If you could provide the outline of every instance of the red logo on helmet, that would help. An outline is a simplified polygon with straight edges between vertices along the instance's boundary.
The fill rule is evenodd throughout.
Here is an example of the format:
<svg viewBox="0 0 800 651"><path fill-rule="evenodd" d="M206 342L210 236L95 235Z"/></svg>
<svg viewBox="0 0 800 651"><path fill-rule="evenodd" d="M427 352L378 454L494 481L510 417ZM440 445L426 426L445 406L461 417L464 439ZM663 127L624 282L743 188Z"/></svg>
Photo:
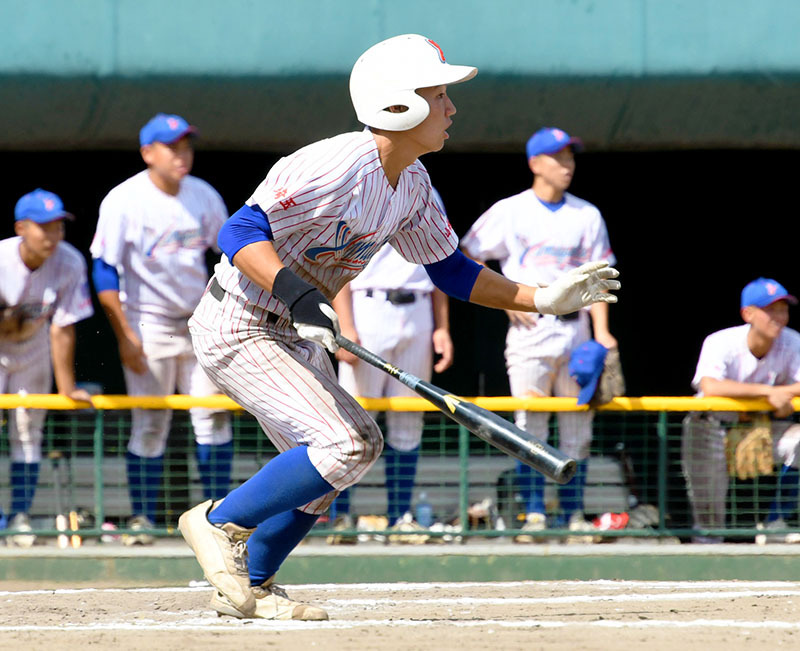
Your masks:
<svg viewBox="0 0 800 651"><path fill-rule="evenodd" d="M446 62L445 56L441 48L437 43L430 39L426 39L426 42L436 49L438 53L439 58L442 63Z"/></svg>

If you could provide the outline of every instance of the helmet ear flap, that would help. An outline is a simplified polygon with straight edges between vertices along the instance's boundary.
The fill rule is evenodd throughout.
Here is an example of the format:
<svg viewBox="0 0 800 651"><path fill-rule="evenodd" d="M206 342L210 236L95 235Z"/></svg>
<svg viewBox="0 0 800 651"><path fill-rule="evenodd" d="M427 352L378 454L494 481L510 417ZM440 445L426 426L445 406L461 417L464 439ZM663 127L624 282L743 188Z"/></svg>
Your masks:
<svg viewBox="0 0 800 651"><path fill-rule="evenodd" d="M403 131L413 128L425 120L431 110L427 101L413 90L396 90L390 93L386 93L379 97L370 97L368 93L359 98L357 92L353 95L358 117L360 121L372 127L389 131ZM394 112L389 109L395 106L406 107L405 111Z"/></svg>

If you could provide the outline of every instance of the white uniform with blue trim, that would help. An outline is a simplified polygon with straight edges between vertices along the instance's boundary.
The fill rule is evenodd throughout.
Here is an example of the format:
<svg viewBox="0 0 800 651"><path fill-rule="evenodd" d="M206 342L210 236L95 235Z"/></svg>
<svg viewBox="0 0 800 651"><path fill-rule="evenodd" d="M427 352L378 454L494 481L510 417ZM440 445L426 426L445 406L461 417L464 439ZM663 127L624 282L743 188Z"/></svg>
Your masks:
<svg viewBox="0 0 800 651"><path fill-rule="evenodd" d="M218 193L206 182L190 175L182 178L178 195L172 196L157 188L145 169L112 189L101 203L97 228L91 247L91 255L117 268L120 275L120 297L128 322L141 339L149 370L142 376L123 366L128 395L168 395L175 391L196 396L212 395L218 392L197 362L193 352L187 321L203 294L207 281L205 254L209 248L216 249L217 234L227 218L227 211ZM148 458L159 457L164 453L171 415L170 411L148 410L133 410L133 424L128 450L135 455ZM191 410L192 425L198 444L219 445L232 440L228 413L196 408Z"/></svg>
<svg viewBox="0 0 800 651"><path fill-rule="evenodd" d="M327 353L316 343L300 338L288 320L289 313L282 302L247 278L223 256L214 273L225 294L219 299L208 291L189 322L198 358L218 387L257 417L263 429L280 451L301 445L307 446L309 459L325 480L338 491L358 482L382 452L382 438L378 427L347 391L340 386ZM319 288L330 300L363 269L380 248L389 243L404 259L417 264L434 263L451 255L457 248L457 238L446 218L432 199L430 180L424 167L418 160L402 171L394 189L388 184L372 133L364 131L343 134L308 146L277 162L246 204L255 206L268 216L275 249L283 263L295 274ZM333 492L301 508L308 513L323 513L337 493Z"/></svg>
<svg viewBox="0 0 800 651"><path fill-rule="evenodd" d="M564 204L554 211L543 205L531 188L493 204L474 224L462 240L461 245L469 256L480 261L498 260L504 275L512 280L534 286L548 285L572 269L592 260L607 260L612 266L615 261L609 242L606 226L599 210L593 204L564 192ZM535 327L509 325L505 354L512 397L526 397L532 395L578 397L580 386L569 376L568 364L571 351L591 337L589 308L583 308L572 321L551 315L539 315ZM564 413L559 414L560 450L579 461L588 458L591 439L592 412ZM549 414L519 411L516 415L517 425L543 440L547 439Z"/></svg>
<svg viewBox="0 0 800 651"><path fill-rule="evenodd" d="M722 412L692 413L683 420L682 462L693 513L694 527L715 529L724 528L726 523L726 497L730 480L728 474L725 445L726 427L736 422L738 417L736 413ZM800 382L800 332L784 327L766 355L759 359L753 355L746 340L751 326L746 324L721 330L707 336L702 347L692 384L701 398L700 385L704 377L773 386L783 386ZM787 420L772 420L773 454L775 461L785 466L800 467L800 427Z"/></svg>
<svg viewBox="0 0 800 651"><path fill-rule="evenodd" d="M0 393L50 393L53 381L49 329L50 322L64 328L93 315L93 310L88 287L86 262L76 248L66 242L60 242L51 256L36 270L30 270L22 260L19 249L22 237L11 237L0 242L0 306L22 311L24 315L23 338L20 342L0 339ZM41 460L42 426L46 411L26 409L19 407L9 414L9 435L12 461L35 463Z"/></svg>

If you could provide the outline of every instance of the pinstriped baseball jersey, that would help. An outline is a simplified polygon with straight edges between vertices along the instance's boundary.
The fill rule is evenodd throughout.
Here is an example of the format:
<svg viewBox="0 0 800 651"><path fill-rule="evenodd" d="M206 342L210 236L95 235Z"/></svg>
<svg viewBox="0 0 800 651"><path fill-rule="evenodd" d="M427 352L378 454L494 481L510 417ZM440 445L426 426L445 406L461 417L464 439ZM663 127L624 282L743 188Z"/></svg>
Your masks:
<svg viewBox="0 0 800 651"><path fill-rule="evenodd" d="M39 356L48 357L47 331L46 324L50 322L62 327L68 326L91 316L93 312L88 286L86 264L82 255L70 243L60 242L51 256L36 270L30 270L22 260L19 250L22 237L13 237L0 241L0 306L18 308L24 314L26 339L17 343L0 340L0 354L12 358L27 355L27 351L35 352Z"/></svg>
<svg viewBox="0 0 800 651"><path fill-rule="evenodd" d="M800 381L800 333L787 327L783 329L766 355L760 359L756 358L749 349L747 342L747 336L751 326L746 324L721 330L711 334L704 340L692 385L695 389L699 390L701 378L708 377L721 380L728 379L741 382L765 384L772 386L788 385Z"/></svg>
<svg viewBox="0 0 800 651"><path fill-rule="evenodd" d="M458 240L448 221L432 198L429 177L423 165L417 160L402 172L394 191L387 182L373 135L367 130L341 135L312 144L277 162L247 202L250 206L258 206L268 216L276 251L285 265L300 277L316 286L331 300L348 281L356 276L387 241L408 261L420 264L432 263L446 258L456 250ZM246 298L250 304L287 317L288 312L282 303L247 279L224 256L214 272L225 291Z"/></svg>
<svg viewBox="0 0 800 651"><path fill-rule="evenodd" d="M471 257L481 260L499 260L504 275L513 280L535 286L549 284L570 270L593 260L606 260L613 265L616 260L611 249L605 224L598 209L593 205L569 193L564 193L565 204L553 213L538 200L531 188L495 203L474 223L460 244Z"/></svg>
<svg viewBox="0 0 800 651"><path fill-rule="evenodd" d="M222 199L210 185L201 179L188 175L182 179L178 196L172 196L158 189L149 178L148 170L144 170L112 189L101 203L97 229L90 249L92 256L121 269L121 299L124 304L137 312L170 319L185 318L192 314L208 282L204 255L207 249L216 247L216 236L228 215Z"/></svg>

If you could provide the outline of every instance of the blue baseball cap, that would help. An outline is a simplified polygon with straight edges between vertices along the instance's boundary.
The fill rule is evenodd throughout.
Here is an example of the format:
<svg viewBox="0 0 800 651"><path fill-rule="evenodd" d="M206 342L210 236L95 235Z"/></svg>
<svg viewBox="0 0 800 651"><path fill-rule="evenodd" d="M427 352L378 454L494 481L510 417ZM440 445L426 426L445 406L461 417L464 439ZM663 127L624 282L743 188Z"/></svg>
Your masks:
<svg viewBox="0 0 800 651"><path fill-rule="evenodd" d="M584 150L582 141L578 138L570 137L567 133L560 129L552 127L543 127L531 136L527 143L526 150L528 158L542 154L553 154L558 152L568 146L572 146L573 151L579 152Z"/></svg>
<svg viewBox="0 0 800 651"><path fill-rule="evenodd" d="M170 144L187 135L197 133L197 128L189 124L181 116L159 113L150 120L140 131L140 145L143 146L158 142L166 144Z"/></svg>
<svg viewBox="0 0 800 651"><path fill-rule="evenodd" d="M608 349L594 340L589 340L574 349L571 355L568 367L569 374L581 387L577 402L578 405L588 404L596 392L598 382L602 374Z"/></svg>
<svg viewBox="0 0 800 651"><path fill-rule="evenodd" d="M40 224L44 224L61 219L74 220L74 215L64 210L62 200L54 193L39 188L19 198L15 208L15 221L24 220L30 220Z"/></svg>
<svg viewBox="0 0 800 651"><path fill-rule="evenodd" d="M788 293L784 286L775 280L761 277L746 285L741 294L741 308L749 306L754 306L762 308L781 300L785 300L791 304L795 305L799 302L796 297Z"/></svg>

